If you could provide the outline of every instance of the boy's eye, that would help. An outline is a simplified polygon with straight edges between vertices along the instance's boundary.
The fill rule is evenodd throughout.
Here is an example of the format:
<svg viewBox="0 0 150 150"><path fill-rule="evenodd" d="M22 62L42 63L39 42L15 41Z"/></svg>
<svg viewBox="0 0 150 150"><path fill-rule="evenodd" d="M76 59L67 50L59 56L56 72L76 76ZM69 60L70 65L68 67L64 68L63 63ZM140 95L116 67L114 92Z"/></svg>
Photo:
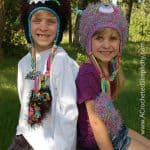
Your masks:
<svg viewBox="0 0 150 150"><path fill-rule="evenodd" d="M32 22L36 23L40 23L41 21L41 19L33 19Z"/></svg>
<svg viewBox="0 0 150 150"><path fill-rule="evenodd" d="M56 22L56 20L48 20L47 23L50 24L55 24Z"/></svg>

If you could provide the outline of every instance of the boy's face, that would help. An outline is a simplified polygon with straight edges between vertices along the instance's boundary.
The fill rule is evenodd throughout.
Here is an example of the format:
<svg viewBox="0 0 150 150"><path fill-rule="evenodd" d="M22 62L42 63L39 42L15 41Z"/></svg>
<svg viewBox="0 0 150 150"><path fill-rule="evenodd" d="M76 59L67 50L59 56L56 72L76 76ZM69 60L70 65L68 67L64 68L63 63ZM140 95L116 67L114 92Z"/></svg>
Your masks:
<svg viewBox="0 0 150 150"><path fill-rule="evenodd" d="M92 38L92 52L94 56L102 62L104 63L108 63L109 62L118 54L120 45L120 36L118 32L114 29L110 28L104 28L95 32Z"/></svg>
<svg viewBox="0 0 150 150"><path fill-rule="evenodd" d="M37 51L41 51L51 48L53 44L56 34L57 28L57 20L55 16L49 12L48 11L40 10L38 11L34 14L32 15L31 20L31 31L33 42L33 44Z"/></svg>

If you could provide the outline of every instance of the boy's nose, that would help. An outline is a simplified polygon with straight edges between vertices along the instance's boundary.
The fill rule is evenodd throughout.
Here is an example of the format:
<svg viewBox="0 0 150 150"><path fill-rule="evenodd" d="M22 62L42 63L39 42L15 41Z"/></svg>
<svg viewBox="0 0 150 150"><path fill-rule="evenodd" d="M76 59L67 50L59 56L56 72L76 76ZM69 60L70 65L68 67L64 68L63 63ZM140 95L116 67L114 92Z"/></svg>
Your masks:
<svg viewBox="0 0 150 150"><path fill-rule="evenodd" d="M42 22L40 28L40 29L44 31L47 30L48 30L48 26L46 22Z"/></svg>

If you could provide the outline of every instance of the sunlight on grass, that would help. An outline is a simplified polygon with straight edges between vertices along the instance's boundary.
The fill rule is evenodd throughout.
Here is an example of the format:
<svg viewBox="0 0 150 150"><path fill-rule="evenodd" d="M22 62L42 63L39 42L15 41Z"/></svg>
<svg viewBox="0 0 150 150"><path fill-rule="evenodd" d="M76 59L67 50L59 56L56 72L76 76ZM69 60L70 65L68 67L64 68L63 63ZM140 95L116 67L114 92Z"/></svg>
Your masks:
<svg viewBox="0 0 150 150"><path fill-rule="evenodd" d="M67 32L66 33L65 32L62 40L62 43L68 43L69 39L69 36Z"/></svg>
<svg viewBox="0 0 150 150"><path fill-rule="evenodd" d="M2 83L0 86L0 88L10 90L16 91L16 85L6 84L7 83Z"/></svg>

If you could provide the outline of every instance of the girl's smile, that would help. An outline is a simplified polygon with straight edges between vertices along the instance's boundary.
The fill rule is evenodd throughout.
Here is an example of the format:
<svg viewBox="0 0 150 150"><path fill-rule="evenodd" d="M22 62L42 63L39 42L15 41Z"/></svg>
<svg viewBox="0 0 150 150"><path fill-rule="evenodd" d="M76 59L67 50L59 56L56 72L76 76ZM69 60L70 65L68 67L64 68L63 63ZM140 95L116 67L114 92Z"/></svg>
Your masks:
<svg viewBox="0 0 150 150"><path fill-rule="evenodd" d="M99 52L103 55L108 56L114 51L101 51Z"/></svg>
<svg viewBox="0 0 150 150"><path fill-rule="evenodd" d="M92 54L98 59L102 62L104 63L108 63L109 62L118 54L120 45L120 37L119 33L115 30L111 28L106 28L99 30L95 32L92 38Z"/></svg>

